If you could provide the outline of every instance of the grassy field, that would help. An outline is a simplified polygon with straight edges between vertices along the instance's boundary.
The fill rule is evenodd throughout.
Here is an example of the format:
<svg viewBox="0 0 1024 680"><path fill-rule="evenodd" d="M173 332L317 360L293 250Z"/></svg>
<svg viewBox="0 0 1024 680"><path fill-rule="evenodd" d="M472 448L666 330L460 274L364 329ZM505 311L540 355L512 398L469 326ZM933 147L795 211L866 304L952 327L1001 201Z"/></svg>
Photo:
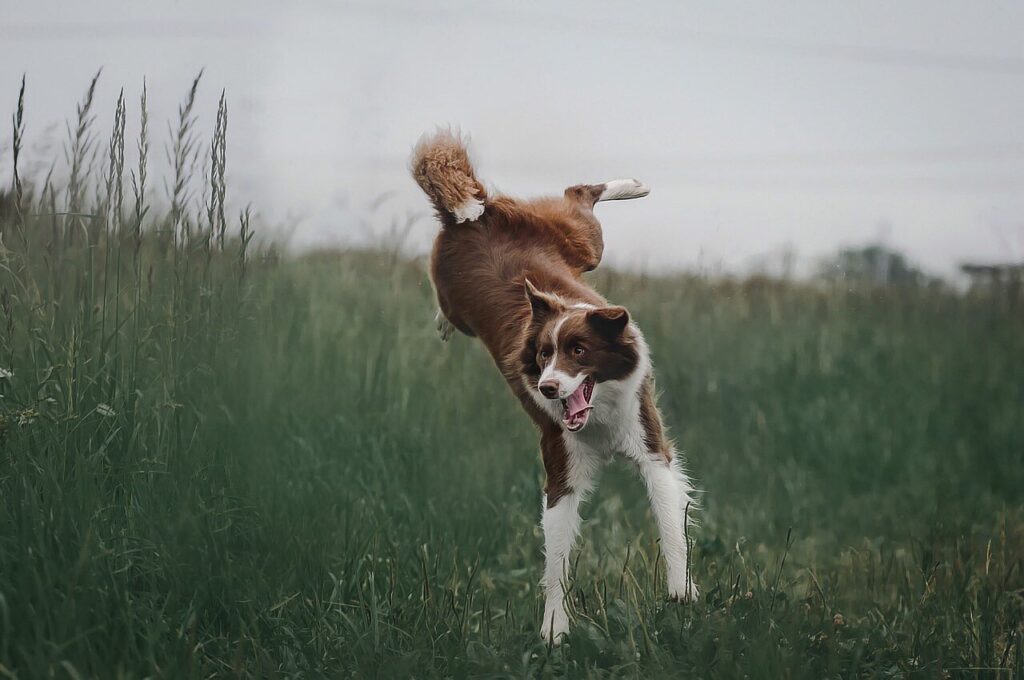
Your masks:
<svg viewBox="0 0 1024 680"><path fill-rule="evenodd" d="M84 149L68 184L15 188L0 198L0 625L0 677L666 677L1024 677L1024 320L1001 300L919 288L861 289L767 281L719 282L684 276L652 278L601 270L591 279L601 292L630 308L652 345L662 410L703 491L692 566L703 597L691 607L667 603L656 535L641 484L624 464L610 467L588 507L569 599L576 622L568 644L552 650L539 641L542 473L535 435L480 345L462 336L443 346L432 329L433 302L423 263L384 252L327 253L295 261L251 245L246 219L223 216L223 134L205 149L207 189L190 196L185 187L197 146L186 101L171 144L174 175L165 210L149 206L141 168L121 168L117 122L110 148L86 124L71 126L72 171L78 142Z"/></svg>

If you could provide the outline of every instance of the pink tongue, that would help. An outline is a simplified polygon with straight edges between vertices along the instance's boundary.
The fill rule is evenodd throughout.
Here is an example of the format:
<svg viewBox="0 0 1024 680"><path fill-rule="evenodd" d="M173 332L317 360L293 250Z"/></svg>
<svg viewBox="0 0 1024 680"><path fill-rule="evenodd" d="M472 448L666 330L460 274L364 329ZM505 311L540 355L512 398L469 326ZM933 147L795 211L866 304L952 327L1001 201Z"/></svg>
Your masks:
<svg viewBox="0 0 1024 680"><path fill-rule="evenodd" d="M588 403L584 394L584 384L581 384L569 397L567 401L567 408L569 417L572 418L589 409L592 408Z"/></svg>

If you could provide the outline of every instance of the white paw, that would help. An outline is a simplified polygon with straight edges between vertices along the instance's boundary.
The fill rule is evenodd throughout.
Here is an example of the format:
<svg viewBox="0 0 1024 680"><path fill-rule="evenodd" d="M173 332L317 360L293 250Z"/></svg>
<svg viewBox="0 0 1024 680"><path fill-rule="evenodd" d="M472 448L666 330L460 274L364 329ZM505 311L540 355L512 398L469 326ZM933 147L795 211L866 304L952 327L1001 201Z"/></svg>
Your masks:
<svg viewBox="0 0 1024 680"><path fill-rule="evenodd" d="M699 597L699 590L696 584L691 580L687 583L685 577L681 579L670 579L669 584L669 598L674 601L688 603L696 602Z"/></svg>
<svg viewBox="0 0 1024 680"><path fill-rule="evenodd" d="M568 633L569 627L569 620L563 608L551 610L545 610L542 626L540 632L542 640L554 646L559 646Z"/></svg>
<svg viewBox="0 0 1024 680"><path fill-rule="evenodd" d="M435 316L436 327L441 340L446 343L453 334L455 330L455 328L447 318L443 314L439 309Z"/></svg>
<svg viewBox="0 0 1024 680"><path fill-rule="evenodd" d="M644 184L635 179L621 179L609 181L605 183L605 189L596 201L622 200L640 198L648 195L651 191Z"/></svg>

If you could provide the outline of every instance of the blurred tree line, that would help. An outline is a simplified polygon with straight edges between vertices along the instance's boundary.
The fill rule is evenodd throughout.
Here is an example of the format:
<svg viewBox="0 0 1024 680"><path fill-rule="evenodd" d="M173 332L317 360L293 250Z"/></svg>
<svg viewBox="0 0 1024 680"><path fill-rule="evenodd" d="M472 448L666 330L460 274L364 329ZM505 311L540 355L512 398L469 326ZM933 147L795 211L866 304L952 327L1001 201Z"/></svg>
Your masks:
<svg viewBox="0 0 1024 680"><path fill-rule="evenodd" d="M866 246L841 249L838 253L821 263L818 273L819 278L829 281L845 281L858 284L883 285L942 285L940 278L927 274L908 260L902 253L880 244L870 244Z"/></svg>

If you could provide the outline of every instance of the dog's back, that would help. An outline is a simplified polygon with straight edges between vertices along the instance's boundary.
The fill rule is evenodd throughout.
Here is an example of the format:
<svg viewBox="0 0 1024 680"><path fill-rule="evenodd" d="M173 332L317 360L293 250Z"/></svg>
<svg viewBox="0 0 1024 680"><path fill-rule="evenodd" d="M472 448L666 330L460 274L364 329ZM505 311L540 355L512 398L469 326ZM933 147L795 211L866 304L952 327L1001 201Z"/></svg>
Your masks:
<svg viewBox="0 0 1024 680"><path fill-rule="evenodd" d="M522 331L531 313L523 285L526 278L545 291L594 305L604 304L604 299L578 279L582 273L598 266L603 250L601 228L591 209L596 201L645 195L647 190L635 181L631 186L579 185L566 189L562 197L522 201L503 196L490 196L476 175L462 139L448 130L423 137L414 149L411 173L433 204L442 227L433 245L431 273L442 314L461 332L481 339L504 372L515 359L521 343Z"/></svg>

